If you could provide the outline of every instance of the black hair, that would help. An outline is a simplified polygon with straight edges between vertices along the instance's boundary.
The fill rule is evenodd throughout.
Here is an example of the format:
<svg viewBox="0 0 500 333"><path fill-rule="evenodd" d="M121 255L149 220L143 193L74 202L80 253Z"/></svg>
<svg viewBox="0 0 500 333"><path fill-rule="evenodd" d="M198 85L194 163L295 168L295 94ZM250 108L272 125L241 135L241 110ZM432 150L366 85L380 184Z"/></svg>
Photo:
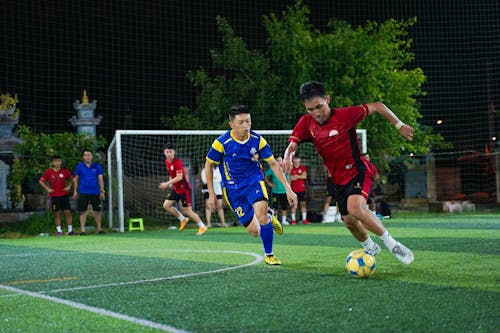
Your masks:
<svg viewBox="0 0 500 333"><path fill-rule="evenodd" d="M165 149L170 149L174 150L175 148L174 144L169 142L169 144L168 142L165 146Z"/></svg>
<svg viewBox="0 0 500 333"><path fill-rule="evenodd" d="M52 161L58 159L62 160L62 157L59 155L53 155L52 157Z"/></svg>
<svg viewBox="0 0 500 333"><path fill-rule="evenodd" d="M91 152L89 153L93 154L92 150L85 148L84 150L83 148L81 155L82 153L82 157L83 156L85 152Z"/></svg>
<svg viewBox="0 0 500 333"><path fill-rule="evenodd" d="M233 105L229 110L228 115L230 120L232 121L236 115L241 114L250 114L250 112L247 106L243 105Z"/></svg>
<svg viewBox="0 0 500 333"><path fill-rule="evenodd" d="M316 97L326 98L326 90L324 84L320 82L316 81L309 81L307 82L302 84L299 89L300 98L303 102L304 101L312 99Z"/></svg>

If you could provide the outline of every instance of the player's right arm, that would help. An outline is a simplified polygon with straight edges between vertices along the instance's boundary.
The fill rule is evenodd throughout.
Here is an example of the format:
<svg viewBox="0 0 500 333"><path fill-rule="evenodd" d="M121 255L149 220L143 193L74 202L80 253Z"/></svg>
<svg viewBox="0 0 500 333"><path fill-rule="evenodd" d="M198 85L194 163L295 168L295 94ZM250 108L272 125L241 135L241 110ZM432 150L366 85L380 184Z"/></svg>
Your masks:
<svg viewBox="0 0 500 333"><path fill-rule="evenodd" d="M53 191L53 189L51 187L47 186L45 178L45 172L39 180L39 183L41 187L45 189L47 192L48 193L54 192Z"/></svg>
<svg viewBox="0 0 500 333"><path fill-rule="evenodd" d="M207 159L206 158L205 167L205 173L207 186L209 197L207 201L208 208L212 211L215 211L216 196L214 188L213 175L213 166L215 165L211 160Z"/></svg>
<svg viewBox="0 0 500 333"><path fill-rule="evenodd" d="M293 157L298 149L298 143L291 141L285 151L283 160L283 164L284 168L287 173L290 173L292 169L292 161Z"/></svg>

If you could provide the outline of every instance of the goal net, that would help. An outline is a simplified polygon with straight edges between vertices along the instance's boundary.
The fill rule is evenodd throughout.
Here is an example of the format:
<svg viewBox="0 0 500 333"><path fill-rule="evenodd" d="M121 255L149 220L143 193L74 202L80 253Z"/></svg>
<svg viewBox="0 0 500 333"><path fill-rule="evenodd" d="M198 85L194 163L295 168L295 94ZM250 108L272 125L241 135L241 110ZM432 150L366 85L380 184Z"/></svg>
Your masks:
<svg viewBox="0 0 500 333"><path fill-rule="evenodd" d="M163 150L168 142L174 143L177 157L183 161L187 177L192 186L192 197L193 209L203 218L204 204L200 174L205 162L205 157L214 140L224 132L215 130L197 131L184 130L180 131L156 130L117 130L108 150L108 201L109 227L123 232L128 218L143 218L146 224L149 222L170 224L176 222L175 218L163 210L162 206L166 193L158 188L159 183L168 180L168 174L165 168ZM308 208L321 212L325 196L326 181L327 177L321 159L311 144L300 145L299 152L302 163L308 167ZM288 139L291 131L284 130L280 131L256 130L259 134L263 135L271 147L274 156L282 155L288 144ZM357 130L362 152L366 152L366 133L364 129ZM264 169L268 165L263 163Z"/></svg>

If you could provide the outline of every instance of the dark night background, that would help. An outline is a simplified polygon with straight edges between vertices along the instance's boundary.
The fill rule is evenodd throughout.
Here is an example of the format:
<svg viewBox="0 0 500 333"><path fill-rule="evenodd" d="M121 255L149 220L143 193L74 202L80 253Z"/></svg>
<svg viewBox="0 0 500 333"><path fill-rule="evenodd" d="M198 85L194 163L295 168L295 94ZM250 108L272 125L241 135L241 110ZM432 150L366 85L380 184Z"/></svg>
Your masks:
<svg viewBox="0 0 500 333"><path fill-rule="evenodd" d="M0 1L0 25L2 40L0 55L0 92L16 93L20 99L21 123L29 126L36 132L75 131L68 121L75 113L72 106L74 100L81 100L83 88L87 90L90 100L98 100L96 112L104 117L97 133L111 140L115 129L162 129L159 116L176 113L180 106L194 106L197 91L186 81L186 72L201 67L211 69L209 50L220 47L221 40L215 26L215 16L225 16L237 34L243 37L250 49L264 47L266 37L262 23L263 15L273 12L279 14L295 1L210 1L206 3L191 0L179 1ZM481 151L497 133L499 124L491 107L499 108L500 81L500 6L498 1L432 1L428 0L416 1L303 1L311 10L311 22L321 30L333 16L355 25L364 24L367 20L384 21L390 18L404 19L416 16L419 21L410 29L415 57L413 66L422 68L428 79L423 88L428 94L419 98L423 124L431 125L456 145L456 150L474 149ZM444 119L444 126L434 126L437 119Z"/></svg>

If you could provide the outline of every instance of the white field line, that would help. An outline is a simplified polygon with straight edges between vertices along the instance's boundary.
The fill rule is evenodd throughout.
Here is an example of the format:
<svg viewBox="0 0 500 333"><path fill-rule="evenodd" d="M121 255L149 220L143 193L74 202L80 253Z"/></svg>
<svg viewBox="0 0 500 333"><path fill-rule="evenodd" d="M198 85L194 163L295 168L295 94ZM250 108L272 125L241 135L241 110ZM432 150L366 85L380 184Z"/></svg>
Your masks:
<svg viewBox="0 0 500 333"><path fill-rule="evenodd" d="M190 273L172 276L138 280L132 281L103 284L68 288L49 290L43 291L39 291L39 293L54 293L70 291L89 289L102 288L107 287L122 286L126 285L148 283L182 278L216 273L243 268L249 266L255 265L262 261L263 257L255 253L247 252L234 251L192 250L167 250L174 252L203 252L208 253L217 252L239 254L252 256L256 259L249 263L240 265L223 268L214 270L192 273Z"/></svg>
<svg viewBox="0 0 500 333"><path fill-rule="evenodd" d="M230 251L204 250L163 250L173 252L203 252L210 253L214 252L229 253L247 255L254 257L253 261L249 263L215 270L202 272L185 274L168 277L117 283L105 284L90 286L51 290L38 292L32 292L0 284L0 288L17 294L21 294L54 302L90 312L115 318L123 320L147 327L158 329L166 332L179 333L189 333L189 332L167 325L157 323L139 318L129 316L103 309L90 306L80 303L46 295L44 293L52 293L57 292L107 287L154 282L194 276L210 274L242 268L258 264L263 260L262 256L252 252ZM133 252L130 250L120 252Z"/></svg>
<svg viewBox="0 0 500 333"><path fill-rule="evenodd" d="M80 303L59 298L38 293L2 285L0 285L0 288L13 292L37 298L48 300L57 303L65 305L78 309L126 321L143 326L151 328L158 329L162 331L174 333L190 333L187 331L183 330L167 325L161 324L146 320L114 312L104 309L90 306Z"/></svg>

